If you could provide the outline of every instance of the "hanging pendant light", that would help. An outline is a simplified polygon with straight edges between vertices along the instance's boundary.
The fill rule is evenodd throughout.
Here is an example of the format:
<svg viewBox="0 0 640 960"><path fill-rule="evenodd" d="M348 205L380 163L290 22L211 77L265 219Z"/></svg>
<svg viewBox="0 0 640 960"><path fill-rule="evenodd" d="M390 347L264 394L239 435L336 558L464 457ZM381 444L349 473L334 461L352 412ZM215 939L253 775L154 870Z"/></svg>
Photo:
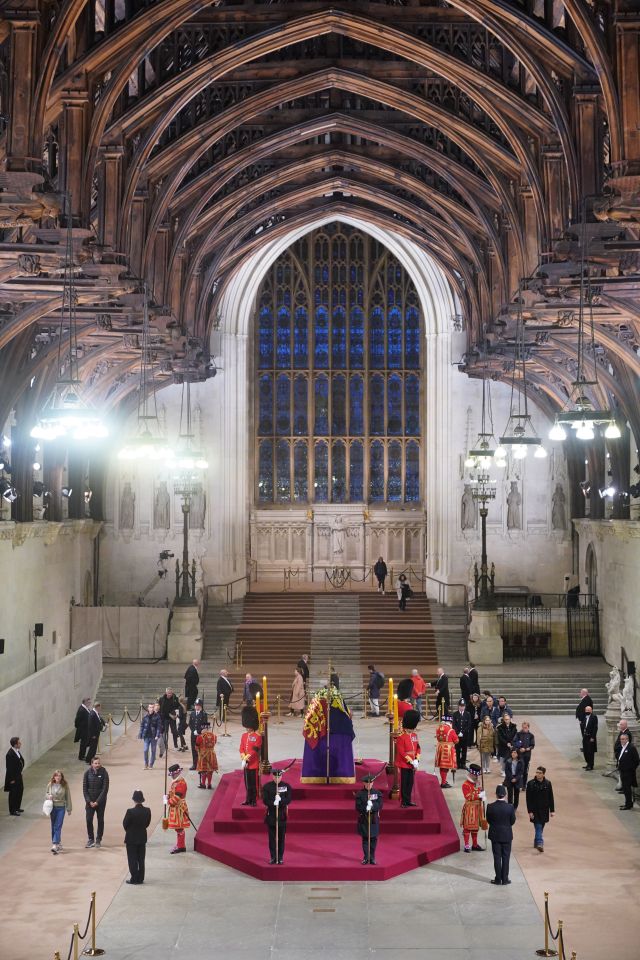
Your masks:
<svg viewBox="0 0 640 960"><path fill-rule="evenodd" d="M73 249L73 236L70 195L65 193L66 219L67 228L63 287L58 345L58 377L51 395L40 413L37 424L30 431L31 437L46 441L64 438L75 440L90 440L108 436L108 429L97 410L83 399L78 369L78 350L76 314L75 269ZM67 356L63 351L63 343L68 351ZM65 336L65 324L68 331Z"/></svg>
<svg viewBox="0 0 640 960"><path fill-rule="evenodd" d="M146 282L143 288L144 298L140 381L138 397L137 431L118 452L118 459L132 461L149 460L155 462L169 459L174 453L163 435L158 415L153 366L150 345L149 297Z"/></svg>
<svg viewBox="0 0 640 960"><path fill-rule="evenodd" d="M201 471L208 469L208 463L204 455L195 445L192 426L191 399L190 393L191 381L187 378L183 381L180 420L180 429L178 439L172 454L167 460L167 466L171 469L178 471L181 482L186 486L190 481L195 482L201 480Z"/></svg>
<svg viewBox="0 0 640 960"><path fill-rule="evenodd" d="M490 478L489 471L491 466L502 467L506 465L506 453L503 448L497 447L494 434L491 400L490 383L487 376L486 352L482 373L482 393L481 426L474 445L468 452L463 465L469 472L473 496L485 501L495 498L496 492L495 482Z"/></svg>
<svg viewBox="0 0 640 960"><path fill-rule="evenodd" d="M516 327L516 338L514 364L511 382L511 391L509 416L500 440L501 447L510 449L515 460L522 460L527 457L529 449L533 446L535 458L544 458L547 454L535 429L528 408L528 386L526 374L525 326L522 314L522 302L521 291L519 291Z"/></svg>

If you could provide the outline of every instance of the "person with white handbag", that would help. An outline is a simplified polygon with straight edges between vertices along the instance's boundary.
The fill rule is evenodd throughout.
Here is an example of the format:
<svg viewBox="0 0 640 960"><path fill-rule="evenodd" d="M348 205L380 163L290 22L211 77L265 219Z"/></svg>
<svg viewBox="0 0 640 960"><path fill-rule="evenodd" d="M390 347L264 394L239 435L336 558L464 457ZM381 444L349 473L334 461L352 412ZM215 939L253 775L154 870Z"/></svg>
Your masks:
<svg viewBox="0 0 640 960"><path fill-rule="evenodd" d="M56 855L62 850L61 833L66 812L71 814L72 804L69 786L61 770L55 770L47 786L45 799L43 805L43 814L50 816L51 824L52 843L51 850L52 854Z"/></svg>

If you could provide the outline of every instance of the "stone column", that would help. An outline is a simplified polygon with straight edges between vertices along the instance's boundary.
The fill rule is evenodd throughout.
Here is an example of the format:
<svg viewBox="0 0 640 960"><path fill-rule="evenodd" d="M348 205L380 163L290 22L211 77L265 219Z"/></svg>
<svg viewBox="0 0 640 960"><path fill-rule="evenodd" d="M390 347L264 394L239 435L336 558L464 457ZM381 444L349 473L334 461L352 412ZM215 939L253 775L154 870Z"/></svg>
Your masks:
<svg viewBox="0 0 640 960"><path fill-rule="evenodd" d="M448 330L426 333L426 372L425 379L426 401L426 423L424 432L426 448L427 553L426 560L426 574L447 581L451 574L450 547L454 531L452 497L452 485L450 481L451 459L452 408L451 385L452 357L452 333Z"/></svg>
<svg viewBox="0 0 640 960"><path fill-rule="evenodd" d="M163 222L156 232L153 250L153 290L154 298L157 303L165 303L165 282L167 263L169 240L169 223Z"/></svg>
<svg viewBox="0 0 640 960"><path fill-rule="evenodd" d="M34 78L36 74L36 47L40 16L37 9L37 3L23 0L22 9L14 11L15 19L10 22L10 99L9 108L10 120L7 130L7 171L24 171L33 168L29 166L30 152L30 127Z"/></svg>
<svg viewBox="0 0 640 960"><path fill-rule="evenodd" d="M618 0L615 22L617 49L618 88L623 94L620 98L623 132L624 160L640 163L640 17L636 0Z"/></svg>
<svg viewBox="0 0 640 960"><path fill-rule="evenodd" d="M142 255L147 217L147 206L148 194L146 190L139 189L135 192L132 204L130 235L130 247L128 251L122 251L128 253L131 270L134 275L140 276L142 271Z"/></svg>
<svg viewBox="0 0 640 960"><path fill-rule="evenodd" d="M221 336L221 357L225 371L229 371L222 379L222 399L217 453L222 465L222 496L220 506L221 541L217 547L222 565L222 576L232 579L245 574L249 503L248 476L248 397L249 393L247 381L247 335L223 332Z"/></svg>
<svg viewBox="0 0 640 960"><path fill-rule="evenodd" d="M88 118L88 92L85 90L63 91L63 109L60 163L60 181L66 191L71 194L71 209L74 225L80 225L82 216L83 164L85 149Z"/></svg>
<svg viewBox="0 0 640 960"><path fill-rule="evenodd" d="M574 89L574 116L576 139L576 150L580 173L580 184L582 196L592 196L598 193L601 187L600 174L601 139L599 117L599 87L581 86ZM576 216L580 216L580 211L576 211Z"/></svg>
<svg viewBox="0 0 640 960"><path fill-rule="evenodd" d="M120 213L121 193L122 160L124 151L122 146L109 146L102 149L100 155L102 161L100 175L101 189L99 199L99 232L100 242L105 246L116 250L118 245L117 233Z"/></svg>
<svg viewBox="0 0 640 960"><path fill-rule="evenodd" d="M549 225L552 239L560 236L564 228L567 212L566 182L564 168L564 160L562 152L558 146L545 146L542 151L543 173L549 220Z"/></svg>

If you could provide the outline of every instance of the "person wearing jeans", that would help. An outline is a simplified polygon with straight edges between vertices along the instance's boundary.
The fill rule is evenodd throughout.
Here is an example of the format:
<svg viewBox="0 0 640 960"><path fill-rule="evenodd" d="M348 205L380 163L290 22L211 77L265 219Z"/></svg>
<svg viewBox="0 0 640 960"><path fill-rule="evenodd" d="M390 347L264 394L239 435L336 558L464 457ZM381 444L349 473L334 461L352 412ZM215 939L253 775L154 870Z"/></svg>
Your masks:
<svg viewBox="0 0 640 960"><path fill-rule="evenodd" d="M152 769L155 762L157 742L161 731L161 724L159 715L155 711L154 704L148 704L148 713L143 716L140 724L139 737L143 742L144 769Z"/></svg>
<svg viewBox="0 0 640 960"><path fill-rule="evenodd" d="M61 839L61 832L66 812L71 814L72 806L70 790L61 770L55 770L46 788L46 798L52 800L53 806L50 814L52 843L51 850L52 854L57 855L62 848Z"/></svg>
<svg viewBox="0 0 640 960"><path fill-rule="evenodd" d="M529 818L534 826L534 846L540 853L544 852L544 845L543 832L546 824L555 814L553 791L551 783L546 778L546 768L538 765L534 778L527 783L526 794L526 802Z"/></svg>
<svg viewBox="0 0 640 960"><path fill-rule="evenodd" d="M102 766L100 756L95 756L92 760L89 768L85 773L83 780L83 794L86 806L86 820L88 840L86 844L86 848L100 847L104 830L104 815L109 787L109 776L107 770ZM94 815L97 815L97 834L94 838Z"/></svg>

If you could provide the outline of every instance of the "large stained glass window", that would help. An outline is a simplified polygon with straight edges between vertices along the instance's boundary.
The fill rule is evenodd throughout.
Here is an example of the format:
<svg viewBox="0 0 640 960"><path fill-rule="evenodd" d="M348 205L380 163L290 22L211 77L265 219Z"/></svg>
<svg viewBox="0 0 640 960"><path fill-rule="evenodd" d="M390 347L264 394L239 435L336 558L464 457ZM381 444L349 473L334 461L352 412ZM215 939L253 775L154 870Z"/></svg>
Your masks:
<svg viewBox="0 0 640 960"><path fill-rule="evenodd" d="M256 500L259 505L334 503L421 503L422 372L421 322L419 302L414 286L397 259L377 241L344 224L333 223L301 238L278 258L263 281L257 301L255 325L255 410Z"/></svg>

